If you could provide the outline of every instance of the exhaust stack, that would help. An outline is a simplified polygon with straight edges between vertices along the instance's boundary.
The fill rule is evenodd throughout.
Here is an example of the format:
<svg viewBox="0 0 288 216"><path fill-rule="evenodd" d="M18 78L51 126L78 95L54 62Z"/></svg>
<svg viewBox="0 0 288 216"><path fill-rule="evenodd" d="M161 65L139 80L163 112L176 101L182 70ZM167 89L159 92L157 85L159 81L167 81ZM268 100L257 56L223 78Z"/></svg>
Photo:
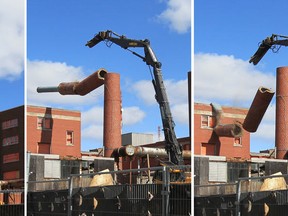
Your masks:
<svg viewBox="0 0 288 216"><path fill-rule="evenodd" d="M277 67L276 82L276 135L276 144L275 142L276 148L276 158L279 159L287 159L288 143L288 67L279 67L278 69Z"/></svg>

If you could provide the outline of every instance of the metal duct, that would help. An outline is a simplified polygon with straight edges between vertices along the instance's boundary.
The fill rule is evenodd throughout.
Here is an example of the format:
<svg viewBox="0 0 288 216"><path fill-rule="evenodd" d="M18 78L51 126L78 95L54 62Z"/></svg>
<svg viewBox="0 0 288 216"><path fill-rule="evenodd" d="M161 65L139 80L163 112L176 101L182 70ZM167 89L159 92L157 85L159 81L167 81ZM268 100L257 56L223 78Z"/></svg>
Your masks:
<svg viewBox="0 0 288 216"><path fill-rule="evenodd" d="M65 83L67 82L63 82L59 84L58 87L58 92L62 95L74 95L76 94L74 88L75 90L75 86L79 84L79 82L71 82Z"/></svg>
<svg viewBox="0 0 288 216"><path fill-rule="evenodd" d="M138 146L126 145L128 146L123 146L119 148L114 149L112 156L115 157L135 156L142 157L146 157L148 153L150 157L168 157L168 155L165 149L163 148L144 147ZM187 159L191 159L191 151L189 150L184 150L182 153L183 157Z"/></svg>
<svg viewBox="0 0 288 216"><path fill-rule="evenodd" d="M121 147L121 125L122 121L121 104L120 81L120 75L115 73L108 73L105 75L104 90L104 129L103 133L104 155L106 157L110 157L114 149Z"/></svg>
<svg viewBox="0 0 288 216"><path fill-rule="evenodd" d="M97 88L104 84L104 79L107 72L105 69L100 69L98 70L86 78L77 85L76 85L74 90L76 93L77 94L82 95L82 96L87 94Z"/></svg>
<svg viewBox="0 0 288 216"><path fill-rule="evenodd" d="M226 124L224 125L218 125L213 129L216 134L220 137L241 137L242 135L242 128L240 124Z"/></svg>
<svg viewBox="0 0 288 216"><path fill-rule="evenodd" d="M264 87L260 87L257 91L253 101L248 112L244 121L243 125L242 125L245 130L249 132L256 132L258 127L259 126L264 115L272 99L275 92L270 89Z"/></svg>
<svg viewBox="0 0 288 216"><path fill-rule="evenodd" d="M287 159L288 141L288 67L279 67L278 69L277 67L276 84L276 144L275 142L276 148L276 158L279 159Z"/></svg>

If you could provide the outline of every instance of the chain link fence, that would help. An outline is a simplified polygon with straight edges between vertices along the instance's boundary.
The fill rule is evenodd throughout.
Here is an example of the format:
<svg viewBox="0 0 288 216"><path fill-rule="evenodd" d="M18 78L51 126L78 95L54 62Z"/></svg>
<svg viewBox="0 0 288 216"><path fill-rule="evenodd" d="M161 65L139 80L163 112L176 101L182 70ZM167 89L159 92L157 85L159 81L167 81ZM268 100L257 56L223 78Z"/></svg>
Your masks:
<svg viewBox="0 0 288 216"><path fill-rule="evenodd" d="M288 207L288 200L287 175L276 174L276 175L256 177L239 178L237 182L233 184L223 184L197 185L194 186L194 212L195 216L219 216L217 215L237 216L272 215L283 216L287 215Z"/></svg>
<svg viewBox="0 0 288 216"><path fill-rule="evenodd" d="M162 167L139 169L120 171L104 171L91 174L71 175L67 180L57 180L28 182L27 205L27 216L50 215L78 215L110 215L146 215L165 216L170 215L172 216L191 215L191 183L173 181L175 175L179 175L179 170L185 170L187 177L191 177L191 166L183 166L181 167Z"/></svg>

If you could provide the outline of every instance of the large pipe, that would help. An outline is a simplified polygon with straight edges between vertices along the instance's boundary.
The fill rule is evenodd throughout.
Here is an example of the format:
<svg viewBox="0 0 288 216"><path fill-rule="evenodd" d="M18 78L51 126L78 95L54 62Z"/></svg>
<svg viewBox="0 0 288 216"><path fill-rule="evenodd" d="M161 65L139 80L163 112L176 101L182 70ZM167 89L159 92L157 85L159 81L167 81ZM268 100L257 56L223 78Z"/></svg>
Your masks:
<svg viewBox="0 0 288 216"><path fill-rule="evenodd" d="M104 84L105 74L106 76L107 72L105 69L101 68L80 82L63 82L58 85L58 87L38 87L37 90L38 93L51 92L58 92L62 95L79 95L83 96L89 93Z"/></svg>
<svg viewBox="0 0 288 216"><path fill-rule="evenodd" d="M226 124L224 125L218 125L213 129L216 134L220 137L241 137L242 135L242 128L240 124Z"/></svg>
<svg viewBox="0 0 288 216"><path fill-rule="evenodd" d="M108 73L105 75L104 90L104 129L103 133L104 155L106 157L111 157L112 153L115 148L121 147L121 125L122 121L121 104L120 81L120 75L115 73Z"/></svg>
<svg viewBox="0 0 288 216"><path fill-rule="evenodd" d="M276 158L279 159L287 159L288 143L288 67L279 67L278 69L277 67L276 82L276 132L275 136L276 140Z"/></svg>
<svg viewBox="0 0 288 216"><path fill-rule="evenodd" d="M131 156L146 157L147 155L147 154L151 157L159 157L166 158L169 156L164 148L158 148L146 147L127 145L127 146L123 146L119 148L114 149L113 152L112 156L115 157L122 157ZM191 151L189 150L184 150L182 153L183 158L190 159L191 159Z"/></svg>
<svg viewBox="0 0 288 216"><path fill-rule="evenodd" d="M246 116L242 126L246 131L251 132L256 132L258 127L259 126L264 115L272 99L275 92L270 89L264 87L260 87L257 91L253 101Z"/></svg>
<svg viewBox="0 0 288 216"><path fill-rule="evenodd" d="M86 78L77 85L75 86L75 90L76 94L82 95L82 96L87 94L97 88L104 84L104 80L107 73L108 72L104 69L100 69L98 70Z"/></svg>

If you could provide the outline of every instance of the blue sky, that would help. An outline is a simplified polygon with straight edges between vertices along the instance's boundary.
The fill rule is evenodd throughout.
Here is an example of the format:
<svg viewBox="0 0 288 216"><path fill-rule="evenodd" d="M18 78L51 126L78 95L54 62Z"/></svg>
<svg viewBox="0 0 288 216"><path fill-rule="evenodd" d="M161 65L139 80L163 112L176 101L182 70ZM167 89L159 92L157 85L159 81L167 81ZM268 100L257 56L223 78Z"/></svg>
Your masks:
<svg viewBox="0 0 288 216"><path fill-rule="evenodd" d="M203 0L194 0L194 42L195 60L194 91L195 102L217 103L228 106L236 106L249 108L252 101L258 88L262 86L276 90L276 67L287 66L287 60L288 48L282 47L278 53L273 53L270 49L257 66L248 63L249 58L254 54L258 47L258 43L273 34L288 35L285 15L288 8L287 2L283 0L271 2L258 0L254 1L233 1L223 0L219 1ZM255 152L266 149L274 148L275 126L275 95L256 133L251 134L251 151Z"/></svg>
<svg viewBox="0 0 288 216"><path fill-rule="evenodd" d="M20 0L11 1L9 0L1 0L0 5L0 32L1 36L0 45L0 88L1 96L0 111L16 107L17 106L24 105L24 40L25 36L24 27L25 14L24 1Z"/></svg>
<svg viewBox="0 0 288 216"><path fill-rule="evenodd" d="M161 126L160 111L154 97L154 90L152 86L149 68L142 60L116 45L109 48L103 42L90 49L85 46L86 42L100 31L110 30L133 39L149 39L152 47L158 59L162 64L162 71L172 112L176 126L176 133L178 137L185 137L189 136L188 121L188 107L187 72L191 70L191 2L187 0L163 0L145 1L126 0L114 1L110 0L104 1L89 0L83 1L27 0L27 104L78 110L82 111L82 150L88 150L94 148L102 147L103 121L103 88L99 88L85 97L77 96L63 96L57 93L38 94L35 89L39 86L58 86L59 82L79 81L100 68L104 68L110 72L121 73L121 85L123 110L123 133L133 132L142 133L153 133L156 141L158 126ZM132 49L142 55L143 48Z"/></svg>

